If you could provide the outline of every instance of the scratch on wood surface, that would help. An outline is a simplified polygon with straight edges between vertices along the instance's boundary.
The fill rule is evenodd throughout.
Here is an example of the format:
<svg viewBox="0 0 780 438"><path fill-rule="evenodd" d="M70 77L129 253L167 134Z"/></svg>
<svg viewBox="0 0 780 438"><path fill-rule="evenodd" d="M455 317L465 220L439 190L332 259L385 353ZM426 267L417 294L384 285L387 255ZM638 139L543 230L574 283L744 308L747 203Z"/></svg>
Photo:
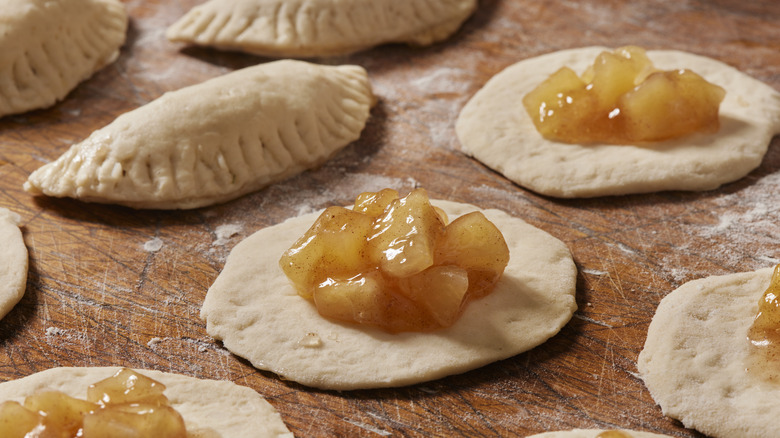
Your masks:
<svg viewBox="0 0 780 438"><path fill-rule="evenodd" d="M393 433L369 425L356 420L351 420L347 418L343 420L350 424L374 433L378 435L385 436L389 436L393 434Z"/></svg>
<svg viewBox="0 0 780 438"><path fill-rule="evenodd" d="M598 325L608 328L612 329L614 326L601 321L596 320L592 318L587 317L580 314L579 314L574 313L573 317Z"/></svg>
<svg viewBox="0 0 780 438"><path fill-rule="evenodd" d="M611 285L613 286L612 289L618 292L621 297L622 297L625 301L626 297L619 274L615 274L609 273L607 276Z"/></svg>

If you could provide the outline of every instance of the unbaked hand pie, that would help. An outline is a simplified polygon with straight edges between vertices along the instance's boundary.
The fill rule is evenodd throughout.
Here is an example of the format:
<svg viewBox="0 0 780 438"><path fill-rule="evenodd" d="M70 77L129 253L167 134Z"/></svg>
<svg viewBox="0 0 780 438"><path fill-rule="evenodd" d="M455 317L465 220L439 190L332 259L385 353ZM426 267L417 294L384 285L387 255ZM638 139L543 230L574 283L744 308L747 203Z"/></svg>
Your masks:
<svg viewBox="0 0 780 438"><path fill-rule="evenodd" d="M77 436L86 438L128 436L167 438L287 438L293 437L273 407L252 389L226 381L207 380L150 370L134 370L112 367L76 367L72 368L54 368L19 379L0 383L0 429L5 437L23 437L33 427L36 436Z"/></svg>
<svg viewBox="0 0 780 438"><path fill-rule="evenodd" d="M169 93L142 107L124 114L71 148L56 160L33 172L23 187L30 193L58 197L70 197L91 202L120 204L136 208L167 209L196 208L230 200L321 164L342 148L359 137L375 101L365 70L358 66L324 66L298 61L284 60L247 68Z"/></svg>
<svg viewBox="0 0 780 438"><path fill-rule="evenodd" d="M443 40L455 32L477 7L477 0L211 0L192 9L167 30L166 35L169 40L269 56L288 57L310 57L347 54L385 43L405 43L424 46Z"/></svg>
<svg viewBox="0 0 780 438"><path fill-rule="evenodd" d="M409 385L467 371L529 350L556 334L569 320L576 309L575 295L576 269L567 247L553 236L499 210L481 210L471 205L445 201L431 201L452 224L472 224L469 213L479 212L500 231L509 251L509 261L491 292L481 298L471 299L451 324L443 327L423 327L421 331L391 324L389 328L365 321L376 314L376 307L360 307L361 295L351 294L358 285L371 294L378 293L375 286L382 281L408 282L407 298L430 284L428 274L434 276L460 299L467 290L458 288L469 274L433 266L440 256L434 255L430 269L415 280L415 269L405 273L408 256L402 247L437 252L423 240L400 238L379 250L384 261L380 272L343 279L349 273L340 269L344 260L363 257L355 253L311 259L316 266L330 266L334 272L311 295L329 300L332 292L339 290L355 298L345 311L323 317L304 291L301 296L283 270L289 264L279 259L287 251L306 251L305 257L319 257L317 249L302 248L297 242L313 224L323 222L321 212L304 215L258 231L237 245L230 254L224 268L207 293L201 312L209 333L233 353L249 360L257 368L271 371L286 379L317 388L345 390ZM326 239L343 251L354 247L351 238L335 235ZM419 215L407 212L402 214L414 227L421 216L438 215L430 212ZM384 220L368 227L383 241ZM422 306L440 306L440 301L422 298ZM436 316L449 323L450 312L434 312ZM396 200L389 208L405 209L401 201ZM463 245L475 252L479 246L473 242ZM383 274L392 270L394 281ZM350 234L353 228L345 226L344 231ZM419 308L408 307L416 315Z"/></svg>
<svg viewBox="0 0 780 438"><path fill-rule="evenodd" d="M128 20L124 5L118 0L0 0L0 116L19 113L50 106L62 99L81 82L117 58L121 46L125 40Z"/></svg>
<svg viewBox="0 0 780 438"><path fill-rule="evenodd" d="M775 320L774 339L767 341L775 345L754 345L748 337L759 311L759 302L766 301L765 293L773 281L775 291L780 289L780 272L773 277L773 268L765 268L758 271L703 278L686 283L666 296L660 303L649 327L646 342L638 360L638 370L653 398L660 406L664 414L679 420L687 427L717 438L776 436L777 432L774 421L780 414L780 384L778 378L777 331L780 327ZM773 307L778 307L775 295Z"/></svg>
<svg viewBox="0 0 780 438"><path fill-rule="evenodd" d="M0 253L0 318L6 315L21 299L26 289L28 264L28 253L18 224L20 219L19 215L4 208L0 208L0 241L5 246Z"/></svg>
<svg viewBox="0 0 780 438"><path fill-rule="evenodd" d="M456 131L464 152L520 185L543 195L566 198L587 197L672 190L708 190L743 177L760 164L773 136L780 131L780 92L719 61L679 51L662 50L645 52L651 67L635 71L635 78L647 85L628 83L626 105L613 107L601 117L607 122L625 119L635 120L618 128L595 122L588 112L593 107L603 107L600 102L575 89L601 85L605 95L613 94L623 84L612 75L612 66L623 62L602 63L609 48L587 47L556 52L521 61L493 77L464 107L456 123ZM571 121L577 128L568 128L569 119L555 125L553 116L547 125L560 132L573 131L575 140L541 134L535 124L540 119L563 112L564 105L578 110L587 116ZM694 110L666 99L692 95L720 103L715 123L710 123L711 108L694 118ZM561 101L551 101L532 96L550 80L562 84ZM624 132L611 138L598 140L587 132L591 126ZM684 84L697 75L713 85L695 90ZM537 106L529 112L523 102L526 97L536 99ZM604 77L593 73L598 67L603 67ZM646 107L653 109L647 113L634 110ZM665 96L663 100L652 102L659 96Z"/></svg>

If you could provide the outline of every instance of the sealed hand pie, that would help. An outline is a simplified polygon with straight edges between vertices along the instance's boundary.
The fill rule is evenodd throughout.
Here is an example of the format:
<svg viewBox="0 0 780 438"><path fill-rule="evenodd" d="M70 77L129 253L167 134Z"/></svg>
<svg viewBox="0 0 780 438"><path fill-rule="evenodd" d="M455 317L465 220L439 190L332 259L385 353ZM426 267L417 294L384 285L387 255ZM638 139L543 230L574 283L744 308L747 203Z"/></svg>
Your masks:
<svg viewBox="0 0 780 438"><path fill-rule="evenodd" d="M92 133L86 140L74 145L58 159L33 172L25 184L25 191L59 197L71 197L90 202L113 203L138 208L169 209L194 208L230 200L323 163L340 149L358 138L364 127L374 100L365 70L357 66L321 66L300 61L285 60L247 68L166 94L151 103L120 116L107 126Z"/></svg>
<svg viewBox="0 0 780 438"><path fill-rule="evenodd" d="M481 298L472 300L452 326L434 331L390 333L381 329L322 317L311 302L299 295L280 267L279 259L314 222L320 213L304 215L258 231L237 245L230 254L224 268L207 293L201 312L209 334L222 342L231 352L247 359L257 368L272 371L287 379L318 388L343 390L401 386L427 381L467 371L529 350L556 334L570 319L577 307L575 300L576 269L569 251L561 241L519 219L497 210L483 210L482 214L502 232L510 253L509 262L491 293ZM444 201L432 201L433 205L442 209L452 223L469 213L482 210L470 205Z"/></svg>
<svg viewBox="0 0 780 438"><path fill-rule="evenodd" d="M666 140L628 144L592 143L580 144L549 140L541 135L523 104L524 97L555 73L565 67L584 76L600 54L608 49L601 47L587 47L552 53L521 61L493 77L464 107L456 123L456 132L464 151L519 185L544 195L567 198L643 193L666 190L708 190L743 177L760 164L773 136L780 131L780 94L772 88L719 61L679 51L648 51L647 56L657 70L689 69L726 92L719 109L719 128L713 132L698 132ZM550 108L537 110L544 116Z"/></svg>
<svg viewBox="0 0 780 438"><path fill-rule="evenodd" d="M0 383L0 426L4 432L16 436L12 431L24 430L24 419L41 411L48 413L41 427L46 429L54 428L63 423L70 428L77 428L84 418L81 430L76 434L66 436L102 437L111 436L136 436L136 430L141 430L140 436L182 436L176 421L164 421L166 411L175 410L172 414L185 427L187 438L293 438L273 407L254 390L226 381L207 380L151 370L136 371L112 367L73 367L69 368L54 368L19 379ZM122 401L135 398L140 404L126 403L113 413L103 408L118 399ZM127 419L135 430L120 429ZM100 406L96 409L87 402L96 397ZM65 396L51 397L53 390ZM97 413L87 420L84 413ZM151 423L143 424L145 414ZM48 429L49 434L35 436L56 436ZM146 406L149 404L159 405L165 408ZM124 384L116 390L115 383ZM34 412L25 411L29 406ZM47 421L55 422L47 427ZM29 436L22 432L17 436Z"/></svg>
<svg viewBox="0 0 780 438"><path fill-rule="evenodd" d="M101 68L115 60L125 39L128 19L124 6L119 0L0 0L0 116L19 113L50 106L62 99L81 82Z"/></svg>
<svg viewBox="0 0 780 438"><path fill-rule="evenodd" d="M192 9L168 29L166 35L170 40L270 56L289 57L308 57L346 54L386 43L407 43L417 45L429 45L444 39L453 34L476 8L477 0L211 0Z"/></svg>

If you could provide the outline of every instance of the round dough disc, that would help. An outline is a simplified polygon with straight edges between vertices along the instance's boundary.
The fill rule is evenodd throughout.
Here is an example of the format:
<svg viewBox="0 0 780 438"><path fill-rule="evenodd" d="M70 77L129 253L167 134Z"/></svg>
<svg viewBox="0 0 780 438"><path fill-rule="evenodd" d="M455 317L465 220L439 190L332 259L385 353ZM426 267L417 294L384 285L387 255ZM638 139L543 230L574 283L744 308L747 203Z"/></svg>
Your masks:
<svg viewBox="0 0 780 438"><path fill-rule="evenodd" d="M576 268L567 247L559 240L519 219L497 210L485 210L484 214L501 230L510 249L510 262L495 290L485 298L471 302L457 322L450 328L428 333L408 333L390 334L380 330L328 320L320 316L311 302L299 297L278 265L279 258L313 223L319 213L297 217L277 225L260 230L237 245L230 254L223 270L207 293L201 313L210 335L221 340L230 351L251 361L256 368L272 371L287 379L318 388L342 390L400 386L426 381L470 370L498 360L510 357L535 347L554 335L568 322L576 308L575 296ZM444 201L432 201L453 219L478 208L473 206Z"/></svg>
<svg viewBox="0 0 780 438"><path fill-rule="evenodd" d="M28 264L28 255L18 223L20 219L18 215L4 208L0 208L0 241L5 245L0 254L0 318L6 315L21 299L26 288Z"/></svg>
<svg viewBox="0 0 780 438"><path fill-rule="evenodd" d="M607 431L608 430L594 429L573 429L575 430L563 431L554 431L537 434L526 437L528 438L597 438L599 434ZM658 438L669 437L669 435L665 435L639 431L626 430L620 429L618 431L628 435L631 438Z"/></svg>
<svg viewBox="0 0 780 438"><path fill-rule="evenodd" d="M649 391L665 415L678 419L686 426L714 437L768 437L777 435L775 420L780 414L780 386L766 382L746 371L749 347L747 332L758 309L758 301L770 283L772 268L752 272L710 277L685 283L662 300L649 327L646 343L638 359L638 369Z"/></svg>
<svg viewBox="0 0 780 438"><path fill-rule="evenodd" d="M721 130L712 134L694 134L677 139L641 145L569 144L546 140L538 132L522 104L522 98L546 78L565 65L580 75L606 47L588 47L551 53L519 62L507 68L492 78L464 107L456 123L456 131L462 145L462 150L519 185L544 195L569 198L652 192L666 190L708 190L743 177L760 164L774 134L780 133L780 94L772 88L719 61L679 51L647 51L648 56L657 68L664 70L687 68L725 89L727 93L720 107Z"/></svg>
<svg viewBox="0 0 780 438"><path fill-rule="evenodd" d="M182 415L188 430L188 437L198 438L294 438L287 428L274 408L254 390L227 381L207 380L151 370L136 370L142 374L164 384L166 388L164 393L174 408ZM0 383L0 402L11 400L22 402L26 396L42 390L57 390L74 397L84 399L89 385L111 376L120 369L116 367L61 367L47 370L16 380Z"/></svg>

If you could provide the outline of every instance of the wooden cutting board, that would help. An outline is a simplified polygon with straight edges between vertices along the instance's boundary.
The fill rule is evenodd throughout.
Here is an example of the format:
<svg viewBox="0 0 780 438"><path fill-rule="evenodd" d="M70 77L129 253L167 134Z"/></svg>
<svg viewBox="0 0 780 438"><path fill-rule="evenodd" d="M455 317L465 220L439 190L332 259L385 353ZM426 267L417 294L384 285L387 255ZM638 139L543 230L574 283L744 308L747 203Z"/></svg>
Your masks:
<svg viewBox="0 0 780 438"><path fill-rule="evenodd" d="M654 311L661 298L682 283L705 276L752 270L779 263L780 143L776 137L762 165L744 179L707 193L675 192L579 200L560 200L539 196L513 184L459 152L453 124L462 106L490 77L516 61L555 50L588 45L640 45L644 47L685 50L722 60L780 90L780 2L731 0L579 1L482 0L476 14L449 41L427 48L390 45L350 56L318 60L328 64L355 63L367 68L379 102L361 138L322 167L226 204L189 211L141 211L62 199L34 198L20 189L28 174L118 116L171 91L239 68L271 60L248 55L185 47L165 41L164 29L199 0L127 0L131 21L128 39L118 60L84 83L53 108L0 119L0 205L19 213L31 261L25 298L0 323L0 382L57 366L121 365L170 371L206 378L227 379L254 388L274 405L295 436L523 436L540 431L575 428L634 428L685 437L698 436L662 415L637 375L635 363ZM435 197L502 209L556 236L569 246L579 269L576 314L561 333L535 350L464 374L405 388L343 392L316 391L256 370L208 337L198 313L207 289L218 275L232 246L255 231L305 211L350 202L358 193L390 186L404 192L421 185Z"/></svg>

